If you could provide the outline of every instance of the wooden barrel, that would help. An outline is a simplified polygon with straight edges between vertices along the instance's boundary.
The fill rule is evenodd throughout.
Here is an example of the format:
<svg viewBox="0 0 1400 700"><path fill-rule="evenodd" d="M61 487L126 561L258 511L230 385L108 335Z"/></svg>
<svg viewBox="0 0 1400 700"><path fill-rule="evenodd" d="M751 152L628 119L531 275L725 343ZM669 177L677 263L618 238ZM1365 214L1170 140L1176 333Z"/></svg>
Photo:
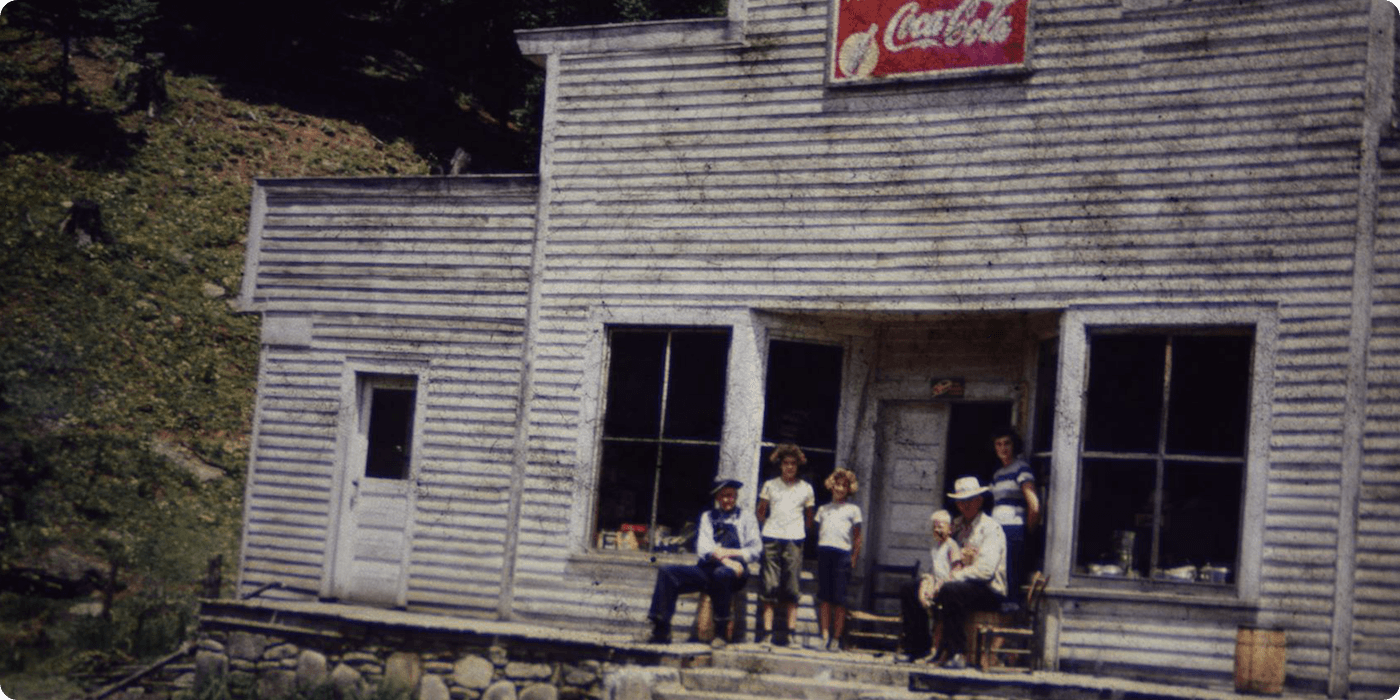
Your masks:
<svg viewBox="0 0 1400 700"><path fill-rule="evenodd" d="M1270 630L1239 627L1237 635L1237 644L1235 664L1235 686L1237 692L1277 695L1282 693L1285 670L1285 633L1281 630Z"/></svg>

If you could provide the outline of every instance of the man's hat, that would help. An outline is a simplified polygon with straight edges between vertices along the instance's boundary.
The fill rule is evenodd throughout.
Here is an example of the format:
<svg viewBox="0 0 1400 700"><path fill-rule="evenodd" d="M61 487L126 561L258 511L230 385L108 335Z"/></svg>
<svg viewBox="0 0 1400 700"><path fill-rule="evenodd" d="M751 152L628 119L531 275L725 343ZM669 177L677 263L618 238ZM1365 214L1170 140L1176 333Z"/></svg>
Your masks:
<svg viewBox="0 0 1400 700"><path fill-rule="evenodd" d="M735 479L719 477L714 480L711 492L712 496L718 494L718 492L725 488L730 487L737 489L741 489L743 485L742 482Z"/></svg>
<svg viewBox="0 0 1400 700"><path fill-rule="evenodd" d="M985 494L990 493L991 488L981 485L977 477L973 476L965 476L957 479L954 485L954 491L947 494L948 497L954 500L965 500Z"/></svg>

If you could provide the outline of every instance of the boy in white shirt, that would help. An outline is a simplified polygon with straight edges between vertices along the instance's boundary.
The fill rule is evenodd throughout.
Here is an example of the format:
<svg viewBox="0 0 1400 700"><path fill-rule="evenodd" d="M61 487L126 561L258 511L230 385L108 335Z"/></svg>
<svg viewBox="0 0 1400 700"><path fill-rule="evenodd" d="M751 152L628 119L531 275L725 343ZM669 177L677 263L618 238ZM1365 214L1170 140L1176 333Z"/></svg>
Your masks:
<svg viewBox="0 0 1400 700"><path fill-rule="evenodd" d="M810 484L798 478L798 469L807 462L800 448L792 444L781 444L769 455L769 462L780 466L780 475L763 483L756 512L764 544L763 568L762 625L757 634L757 641L763 643L773 628L774 606L785 605L788 635L787 647L800 647L795 634L800 577L806 531L812 527L815 504L815 494Z"/></svg>
<svg viewBox="0 0 1400 700"><path fill-rule="evenodd" d="M932 608L934 597L942 584L950 579L953 571L961 567L961 549L956 539L952 537L952 517L949 511L940 509L931 516L931 526L934 542L930 552L932 573L922 575L919 590L920 601L927 610Z"/></svg>

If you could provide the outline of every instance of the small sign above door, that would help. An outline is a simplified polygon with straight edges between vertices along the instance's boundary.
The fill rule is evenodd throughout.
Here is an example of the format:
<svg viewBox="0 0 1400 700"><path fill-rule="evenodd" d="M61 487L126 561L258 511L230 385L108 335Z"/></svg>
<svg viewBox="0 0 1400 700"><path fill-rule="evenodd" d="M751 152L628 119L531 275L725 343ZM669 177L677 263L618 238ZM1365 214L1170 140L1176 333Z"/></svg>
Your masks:
<svg viewBox="0 0 1400 700"><path fill-rule="evenodd" d="M931 382L931 397L937 399L960 399L964 397L965 391L965 382L963 378L934 378Z"/></svg>
<svg viewBox="0 0 1400 700"><path fill-rule="evenodd" d="M831 83L851 83L881 79L917 77L950 77L1025 67L1029 37L1028 8L1030 0L831 0L833 29L830 33L828 78Z"/></svg>

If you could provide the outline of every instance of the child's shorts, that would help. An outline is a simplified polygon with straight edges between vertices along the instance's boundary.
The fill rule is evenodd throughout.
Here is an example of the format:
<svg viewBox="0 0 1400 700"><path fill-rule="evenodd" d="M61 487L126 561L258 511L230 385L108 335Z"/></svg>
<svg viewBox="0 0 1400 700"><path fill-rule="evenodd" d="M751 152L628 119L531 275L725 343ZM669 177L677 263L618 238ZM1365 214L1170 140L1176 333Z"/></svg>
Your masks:
<svg viewBox="0 0 1400 700"><path fill-rule="evenodd" d="M766 602L776 602L781 599L795 601L800 599L800 579L803 557L803 540L765 539L763 544L764 548L764 556L762 569L763 579L763 590L762 599Z"/></svg>
<svg viewBox="0 0 1400 700"><path fill-rule="evenodd" d="M842 607L846 606L847 589L852 569L850 551L832 547L819 547L818 552L818 563L817 578L818 588L817 597L819 601Z"/></svg>

